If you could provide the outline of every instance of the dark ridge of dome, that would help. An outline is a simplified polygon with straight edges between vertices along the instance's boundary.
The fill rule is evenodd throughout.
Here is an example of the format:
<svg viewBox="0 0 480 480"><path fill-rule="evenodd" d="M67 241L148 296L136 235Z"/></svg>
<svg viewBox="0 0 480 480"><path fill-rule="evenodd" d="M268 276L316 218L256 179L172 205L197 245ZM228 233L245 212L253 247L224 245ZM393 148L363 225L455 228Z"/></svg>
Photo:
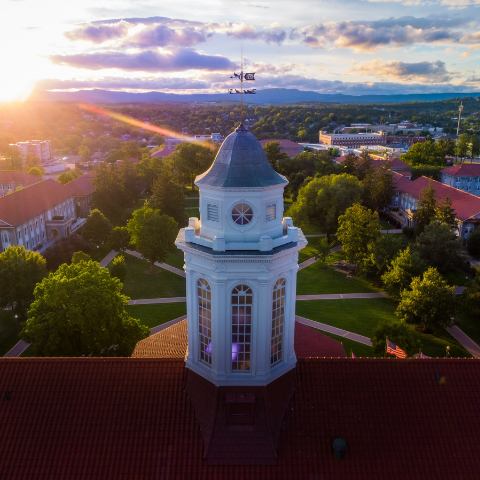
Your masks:
<svg viewBox="0 0 480 480"><path fill-rule="evenodd" d="M221 146L213 163L209 170L196 178L195 184L199 186L211 186L229 188L255 187L260 188L288 183L285 177L279 174L272 168L262 147L256 137L241 124L236 130L227 137Z"/></svg>

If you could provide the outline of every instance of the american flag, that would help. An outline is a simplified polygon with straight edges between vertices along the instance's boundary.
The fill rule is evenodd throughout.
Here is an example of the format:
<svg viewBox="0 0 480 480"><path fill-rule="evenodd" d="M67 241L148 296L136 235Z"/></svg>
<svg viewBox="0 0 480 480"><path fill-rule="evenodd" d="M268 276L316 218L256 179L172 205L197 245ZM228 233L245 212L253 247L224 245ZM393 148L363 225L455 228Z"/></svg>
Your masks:
<svg viewBox="0 0 480 480"><path fill-rule="evenodd" d="M399 358L406 358L407 356L406 352L405 352L392 342L388 340L387 341L387 353L397 356Z"/></svg>

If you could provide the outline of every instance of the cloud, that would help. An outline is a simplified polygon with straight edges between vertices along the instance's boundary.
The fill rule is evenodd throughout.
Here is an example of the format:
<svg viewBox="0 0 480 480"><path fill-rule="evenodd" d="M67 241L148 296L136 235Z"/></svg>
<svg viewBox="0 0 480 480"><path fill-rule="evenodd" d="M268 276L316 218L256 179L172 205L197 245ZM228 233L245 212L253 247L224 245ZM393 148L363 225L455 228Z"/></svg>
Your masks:
<svg viewBox="0 0 480 480"><path fill-rule="evenodd" d="M460 56L464 58L470 57L471 55L471 53L467 52L463 52Z"/></svg>
<svg viewBox="0 0 480 480"><path fill-rule="evenodd" d="M392 79L401 80L405 82L430 83L434 82L439 83L449 82L458 75L456 73L448 72L445 67L445 63L439 60L434 62L425 61L414 63L406 63L399 61L392 61L384 62L380 60L374 60L367 63L353 65L349 71L362 76L371 76L383 79Z"/></svg>
<svg viewBox="0 0 480 480"><path fill-rule="evenodd" d="M191 49L177 49L170 52L159 52L148 50L136 53L126 53L114 51L106 51L95 53L86 53L70 55L53 55L48 58L55 64L62 65L66 65L77 68L82 68L91 70L112 69L118 69L126 71L168 72L192 70L221 71L234 69L236 65L225 57L217 56L205 55Z"/></svg>
<svg viewBox="0 0 480 480"><path fill-rule="evenodd" d="M107 77L96 79L74 79L65 80L53 79L45 79L38 82L36 86L38 90L61 90L84 89L132 90L162 90L166 89L171 90L196 90L209 88L210 84L202 80L187 78L160 78L156 77L136 78Z"/></svg>
<svg viewBox="0 0 480 480"><path fill-rule="evenodd" d="M468 6L474 6L480 4L480 0L427 0L426 2L423 0L367 0L370 2L379 3L379 2L383 3L388 2L401 3L404 5L411 6L426 5L424 4L434 5L434 4L447 6L451 8L464 8Z"/></svg>
<svg viewBox="0 0 480 480"><path fill-rule="evenodd" d="M321 24L316 24L292 30L290 38L300 40L311 47L318 48L322 47L349 48L359 52L370 52L378 50L380 47L392 45L396 47L401 47L417 43L423 43L428 44L440 42L455 42L460 36L445 26L457 26L459 21L455 19L446 20L435 18L402 17L398 19L393 18L370 22L366 21L361 22L357 21L332 22Z"/></svg>
<svg viewBox="0 0 480 480"><path fill-rule="evenodd" d="M120 38L128 34L128 27L126 22L121 21L114 24L108 25L85 25L71 31L64 33L65 37L72 41L82 40L85 41L89 41L96 44L99 44L115 38Z"/></svg>
<svg viewBox="0 0 480 480"><path fill-rule="evenodd" d="M206 41L212 34L205 29L201 29L189 26L181 29L173 29L168 26L163 24L160 24L153 27L144 29L127 41L128 45L139 47L164 46L172 45L187 46L198 44Z"/></svg>
<svg viewBox="0 0 480 480"><path fill-rule="evenodd" d="M92 24L105 25L118 23L122 21L126 22L132 25L136 25L143 24L141 25L163 24L177 26L183 26L187 25L192 26L201 26L205 24L203 22L187 20L183 19L175 19L167 17L153 16L155 17L136 17L113 19L94 21L90 23Z"/></svg>
<svg viewBox="0 0 480 480"><path fill-rule="evenodd" d="M254 40L259 39L263 40L268 43L273 43L280 44L284 42L287 37L287 33L285 30L278 27L269 29L270 28L265 28L262 30L257 30L254 25L240 22L232 23L225 24L216 31L225 33L227 35L241 40L246 39Z"/></svg>

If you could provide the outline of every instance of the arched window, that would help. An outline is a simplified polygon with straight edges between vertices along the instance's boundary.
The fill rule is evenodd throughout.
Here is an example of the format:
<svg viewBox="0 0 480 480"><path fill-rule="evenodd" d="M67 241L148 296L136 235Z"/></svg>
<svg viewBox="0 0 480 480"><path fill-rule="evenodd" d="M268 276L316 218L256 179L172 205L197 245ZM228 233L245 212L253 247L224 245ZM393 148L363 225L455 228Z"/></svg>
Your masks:
<svg viewBox="0 0 480 480"><path fill-rule="evenodd" d="M271 346L271 366L282 360L282 346L285 310L285 281L283 278L276 281L273 289L272 310L272 323Z"/></svg>
<svg viewBox="0 0 480 480"><path fill-rule="evenodd" d="M211 366L212 360L211 324L211 289L207 281L203 279L200 279L197 284L198 298L198 313L200 360Z"/></svg>
<svg viewBox="0 0 480 480"><path fill-rule="evenodd" d="M251 349L251 329L253 294L251 289L245 285L238 285L232 291L232 371L250 371Z"/></svg>

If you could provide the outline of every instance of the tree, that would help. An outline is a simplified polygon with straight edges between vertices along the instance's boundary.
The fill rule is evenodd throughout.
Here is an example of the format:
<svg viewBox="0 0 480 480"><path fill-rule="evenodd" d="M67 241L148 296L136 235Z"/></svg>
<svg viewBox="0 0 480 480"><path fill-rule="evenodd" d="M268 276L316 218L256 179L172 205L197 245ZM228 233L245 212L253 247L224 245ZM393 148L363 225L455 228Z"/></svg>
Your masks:
<svg viewBox="0 0 480 480"><path fill-rule="evenodd" d="M426 270L427 266L425 262L417 251L412 251L410 246L398 254L391 263L387 271L382 275L381 279L385 290L389 297L395 300L399 300L401 292L405 289L408 289L414 277L420 276Z"/></svg>
<svg viewBox="0 0 480 480"><path fill-rule="evenodd" d="M180 144L175 148L173 168L177 173L180 183L192 185L192 192L195 188L194 183L196 176L204 172L210 167L214 160L216 152L211 147L195 143L189 143L185 142Z"/></svg>
<svg viewBox="0 0 480 480"><path fill-rule="evenodd" d="M38 253L26 250L23 246L10 246L4 252L0 254L0 309L12 309L17 316L19 322L25 320L27 311L34 298L33 294L36 284L42 280L46 275L46 262L42 255Z"/></svg>
<svg viewBox="0 0 480 480"><path fill-rule="evenodd" d="M391 204L393 196L395 192L395 183L394 174L390 169L389 164L377 168L368 170L363 181L364 189L363 204L367 207L373 210L384 210Z"/></svg>
<svg viewBox="0 0 480 480"><path fill-rule="evenodd" d="M130 234L127 227L115 227L110 233L107 242L112 249L112 250L124 252L129 247L130 241Z"/></svg>
<svg viewBox="0 0 480 480"><path fill-rule="evenodd" d="M360 201L363 189L361 183L353 176L345 174L339 175L330 175L321 177L317 176L306 185L300 189L297 201L291 207L290 212L296 223L302 225L308 225L320 227L324 229L328 240L330 235L335 231L338 225L338 218L350 207L355 203Z"/></svg>
<svg viewBox="0 0 480 480"><path fill-rule="evenodd" d="M121 256L117 256L113 259L112 264L110 271L112 277L118 278L122 283L123 284L125 280L127 274L127 270L124 256L120 255Z"/></svg>
<svg viewBox="0 0 480 480"><path fill-rule="evenodd" d="M272 141L266 143L263 149L272 167L276 170L278 169L277 165L284 163L290 159L289 155L283 152L279 142L277 141Z"/></svg>
<svg viewBox="0 0 480 480"><path fill-rule="evenodd" d="M439 222L449 226L453 231L457 231L458 225L456 218L456 213L452 206L451 198L448 195L442 202L438 204L436 218Z"/></svg>
<svg viewBox="0 0 480 480"><path fill-rule="evenodd" d="M468 133L464 133L459 136L456 147L456 155L462 159L462 162L465 157L467 157L470 149L470 136Z"/></svg>
<svg viewBox="0 0 480 480"><path fill-rule="evenodd" d="M472 133L471 139L470 150L472 159L478 157L480 153L480 141L478 136L476 133Z"/></svg>
<svg viewBox="0 0 480 480"><path fill-rule="evenodd" d="M72 256L71 263L75 264L78 263L83 262L87 262L92 261L91 257L88 254L81 251L77 252L75 252Z"/></svg>
<svg viewBox="0 0 480 480"><path fill-rule="evenodd" d="M141 324L126 313L125 308L129 298L120 293L122 286L119 280L111 277L108 269L99 267L97 262L90 261L69 265L65 264L38 284L34 292L35 298L28 313L28 319L21 333L22 339L32 344L32 353L36 356L60 356L65 357L88 356L130 356L137 342L147 337L150 333L150 328Z"/></svg>
<svg viewBox="0 0 480 480"><path fill-rule="evenodd" d="M90 149L85 145L81 145L78 150L78 155L80 155L83 162L87 162L91 160L92 153Z"/></svg>
<svg viewBox="0 0 480 480"><path fill-rule="evenodd" d="M72 181L77 178L82 177L83 173L80 169L76 168L75 169L69 172L64 172L60 174L57 178L58 182L64 185Z"/></svg>
<svg viewBox="0 0 480 480"><path fill-rule="evenodd" d="M477 258L480 256L480 229L478 228L472 232L468 235L467 242L467 250L468 254L473 256Z"/></svg>
<svg viewBox="0 0 480 480"><path fill-rule="evenodd" d="M420 165L430 165L445 166L445 158L442 149L438 144L431 141L427 141L422 143L419 142L412 145L408 152L401 156L401 160L408 164L413 166Z"/></svg>
<svg viewBox="0 0 480 480"><path fill-rule="evenodd" d="M377 212L373 212L369 209L358 204L356 204L346 210L345 214L338 218L339 226L337 232L337 237L342 245L342 250L348 261L355 263L356 265L360 264L367 255L368 249L368 245L371 241L375 241L380 234L380 224Z"/></svg>
<svg viewBox="0 0 480 480"><path fill-rule="evenodd" d="M412 281L411 286L411 290L404 290L401 294L401 299L396 311L396 315L404 320L408 323L423 325L423 330L425 333L434 327L441 327L445 328L455 324L455 316L457 306L455 296L455 287L449 286L436 269L431 267L423 274L423 278L415 277Z"/></svg>
<svg viewBox="0 0 480 480"><path fill-rule="evenodd" d="M330 244L326 237L324 237L320 239L320 240L314 247L314 257L316 261L326 262L327 257L331 254L331 250L334 244L333 242L331 243Z"/></svg>
<svg viewBox="0 0 480 480"><path fill-rule="evenodd" d="M165 138L163 135L159 134L154 134L153 137L153 144L160 146L165 143Z"/></svg>
<svg viewBox="0 0 480 480"><path fill-rule="evenodd" d="M478 315L480 312L480 279L478 267L475 267L476 274L465 286L465 290L463 295L466 305L471 308L474 313Z"/></svg>
<svg viewBox="0 0 480 480"><path fill-rule="evenodd" d="M403 350L410 356L417 352L421 346L419 342L415 342L410 329L406 323L402 321L386 320L382 320L375 328L371 338L373 350L376 354L384 354L386 350L386 337L395 344L399 346Z"/></svg>
<svg viewBox="0 0 480 480"><path fill-rule="evenodd" d="M449 139L447 140L443 138L441 138L438 142L438 144L441 150L443 158L444 157L449 156L453 157L455 154L456 147L456 143L453 139Z"/></svg>
<svg viewBox="0 0 480 480"><path fill-rule="evenodd" d="M417 209L414 214L413 218L417 235L423 232L426 226L436 219L437 215L438 198L435 193L435 188L430 182L428 187L420 191L420 198L417 204Z"/></svg>
<svg viewBox="0 0 480 480"><path fill-rule="evenodd" d="M81 230L81 234L86 241L92 243L96 245L103 244L107 239L112 229L111 222L97 209L93 209L90 213L84 225Z"/></svg>
<svg viewBox="0 0 480 480"><path fill-rule="evenodd" d="M381 280L382 275L387 271L391 263L398 254L407 247L408 241L404 235L392 235L386 234L379 236L368 244L366 256L362 260L360 266L361 272L365 277L377 282Z"/></svg>
<svg viewBox="0 0 480 480"><path fill-rule="evenodd" d="M344 167L344 172L347 174L352 175L356 175L357 170L358 158L354 153L348 153L342 163L342 167Z"/></svg>
<svg viewBox="0 0 480 480"><path fill-rule="evenodd" d="M33 167L29 169L27 173L31 175L38 176L36 177L42 178L43 173L41 168L37 167Z"/></svg>
<svg viewBox="0 0 480 480"><path fill-rule="evenodd" d="M152 197L148 201L148 206L154 209L159 209L162 214L172 217L179 225L184 226L185 224L185 198L183 188L182 186L176 183L174 174L167 170L165 170L161 176L157 177L153 184L152 191Z"/></svg>
<svg viewBox="0 0 480 480"><path fill-rule="evenodd" d="M47 268L49 271L56 270L62 263L70 263L74 253L81 251L88 254L92 249L91 245L84 240L81 236L75 233L69 236L58 240L51 246L46 249L43 254L47 263Z"/></svg>
<svg viewBox="0 0 480 480"><path fill-rule="evenodd" d="M175 252L176 249L174 243L178 230L178 224L174 219L166 215L162 215L160 211L147 207L143 207L134 211L132 219L128 221L127 228L131 235L131 240L137 250L146 260L150 261L151 267L150 274L155 273L154 265L156 261L160 262L164 262L169 252Z"/></svg>
<svg viewBox="0 0 480 480"><path fill-rule="evenodd" d="M426 226L424 232L417 237L417 247L421 256L432 266L437 268L440 272L447 272L462 263L462 242L461 238L457 237L450 227L445 224L441 224L437 222L433 222Z"/></svg>

